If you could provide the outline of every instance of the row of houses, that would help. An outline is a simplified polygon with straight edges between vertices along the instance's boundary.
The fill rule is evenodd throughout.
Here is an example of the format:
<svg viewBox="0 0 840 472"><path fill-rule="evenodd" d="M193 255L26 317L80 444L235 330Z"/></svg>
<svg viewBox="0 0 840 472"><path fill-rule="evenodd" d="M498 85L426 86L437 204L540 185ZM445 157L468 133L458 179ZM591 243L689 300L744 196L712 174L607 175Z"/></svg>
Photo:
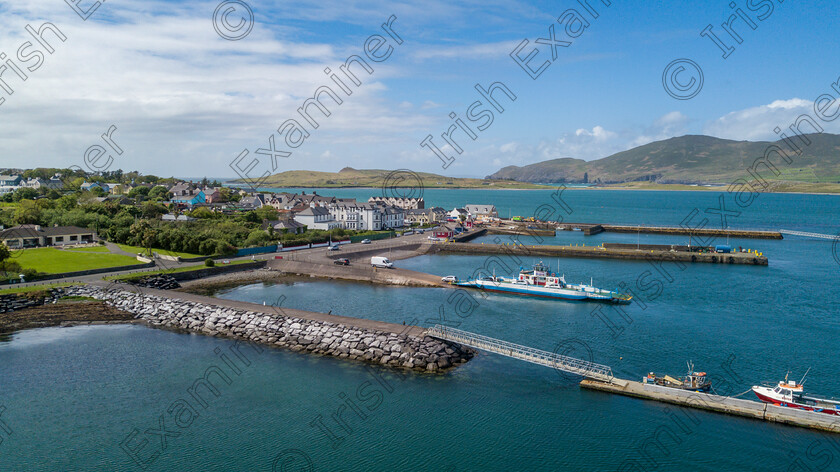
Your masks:
<svg viewBox="0 0 840 472"><path fill-rule="evenodd" d="M55 174L52 178L48 179L37 178L23 179L21 175L14 174L10 175L0 175L0 194L12 193L18 189L23 188L29 188L38 189L42 188L55 189L62 189L64 184L60 174Z"/></svg>

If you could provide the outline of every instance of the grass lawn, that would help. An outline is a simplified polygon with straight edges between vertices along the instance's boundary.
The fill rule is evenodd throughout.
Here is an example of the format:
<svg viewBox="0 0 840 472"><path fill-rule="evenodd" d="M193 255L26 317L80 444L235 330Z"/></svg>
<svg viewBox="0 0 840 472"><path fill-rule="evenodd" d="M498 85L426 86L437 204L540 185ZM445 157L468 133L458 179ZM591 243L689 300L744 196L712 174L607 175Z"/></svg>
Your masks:
<svg viewBox="0 0 840 472"><path fill-rule="evenodd" d="M108 253L110 252L107 247L103 246L92 246L88 247L68 248L64 250L72 251L93 252L104 253Z"/></svg>
<svg viewBox="0 0 840 472"><path fill-rule="evenodd" d="M70 283L54 283L56 284L39 285L23 287L19 287L4 289L0 290L0 295L13 294L17 294L35 292L44 291L48 290L52 288L67 287L73 285Z"/></svg>
<svg viewBox="0 0 840 472"><path fill-rule="evenodd" d="M192 271L196 270L207 269L205 265L201 264L196 266L183 267L172 269L167 269L152 271L147 271L129 274L110 276L104 277L104 279L109 281L114 280L131 280L150 276ZM232 265L236 265L254 262L250 260L236 260L231 262L228 264L223 264L219 262L216 263L215 267L222 267Z"/></svg>
<svg viewBox="0 0 840 472"><path fill-rule="evenodd" d="M13 251L10 260L17 262L25 269L33 269L39 272L52 274L137 264L141 264L134 258L117 254L94 252L73 252L49 248L34 248L22 250Z"/></svg>
<svg viewBox="0 0 840 472"><path fill-rule="evenodd" d="M164 255L176 256L184 258L207 257L211 256L203 256L199 254L194 254L181 252L177 252L159 249L152 248L152 251ZM122 244L117 244L121 249L127 252L134 254L141 253L145 253L146 249L141 247L133 246Z"/></svg>

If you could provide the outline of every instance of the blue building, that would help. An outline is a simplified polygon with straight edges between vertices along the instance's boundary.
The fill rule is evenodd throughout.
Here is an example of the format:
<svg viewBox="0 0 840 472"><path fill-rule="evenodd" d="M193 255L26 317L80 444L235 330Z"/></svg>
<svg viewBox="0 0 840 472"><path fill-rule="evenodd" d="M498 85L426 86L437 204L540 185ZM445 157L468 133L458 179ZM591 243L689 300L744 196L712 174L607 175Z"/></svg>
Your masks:
<svg viewBox="0 0 840 472"><path fill-rule="evenodd" d="M193 190L187 191L179 195L174 195L171 201L174 203L178 203L185 204L191 206L202 203L205 203L206 199L206 196L203 190Z"/></svg>

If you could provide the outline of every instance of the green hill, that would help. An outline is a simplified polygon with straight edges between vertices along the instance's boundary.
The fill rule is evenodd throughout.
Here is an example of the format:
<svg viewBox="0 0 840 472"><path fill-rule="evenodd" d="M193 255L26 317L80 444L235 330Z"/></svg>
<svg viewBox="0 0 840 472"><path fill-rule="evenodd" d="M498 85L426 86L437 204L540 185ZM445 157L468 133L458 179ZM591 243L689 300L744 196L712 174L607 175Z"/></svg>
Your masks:
<svg viewBox="0 0 840 472"><path fill-rule="evenodd" d="M784 142L757 142L725 140L708 136L688 135L647 144L600 159L591 161L569 158L555 159L520 167L514 166L505 167L487 178L546 183L569 182L583 182L608 184L645 181L651 181L663 184L684 184L729 183L738 178L751 179L748 170L756 159L763 156L768 147L774 144L785 150L790 150ZM793 161L790 165L773 153L770 159L781 173L774 180L796 182L825 183L840 182L840 136L831 134L812 134L806 136L812 143L806 146L797 137L793 140L803 151L802 155L793 157ZM771 172L761 166L760 171L766 180L770 180Z"/></svg>
<svg viewBox="0 0 840 472"><path fill-rule="evenodd" d="M359 170L347 167L336 173L332 172L307 171L303 170L287 171L269 176L262 185L266 187L333 187L414 188L418 187L427 188L545 188L531 183L500 179L491 179L454 178L428 173L399 170L393 171L373 169ZM247 183L242 181L232 181L236 183Z"/></svg>

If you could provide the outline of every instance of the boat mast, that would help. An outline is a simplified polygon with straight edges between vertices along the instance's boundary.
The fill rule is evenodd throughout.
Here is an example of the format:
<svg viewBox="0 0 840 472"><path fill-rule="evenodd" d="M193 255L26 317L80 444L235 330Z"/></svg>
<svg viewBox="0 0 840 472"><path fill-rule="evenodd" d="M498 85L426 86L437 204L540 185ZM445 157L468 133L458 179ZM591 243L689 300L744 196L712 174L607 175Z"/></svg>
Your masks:
<svg viewBox="0 0 840 472"><path fill-rule="evenodd" d="M803 385L804 383L804 381L807 375L810 370L811 367L809 367L806 371L806 372L803 376L799 384L799 385Z"/></svg>

